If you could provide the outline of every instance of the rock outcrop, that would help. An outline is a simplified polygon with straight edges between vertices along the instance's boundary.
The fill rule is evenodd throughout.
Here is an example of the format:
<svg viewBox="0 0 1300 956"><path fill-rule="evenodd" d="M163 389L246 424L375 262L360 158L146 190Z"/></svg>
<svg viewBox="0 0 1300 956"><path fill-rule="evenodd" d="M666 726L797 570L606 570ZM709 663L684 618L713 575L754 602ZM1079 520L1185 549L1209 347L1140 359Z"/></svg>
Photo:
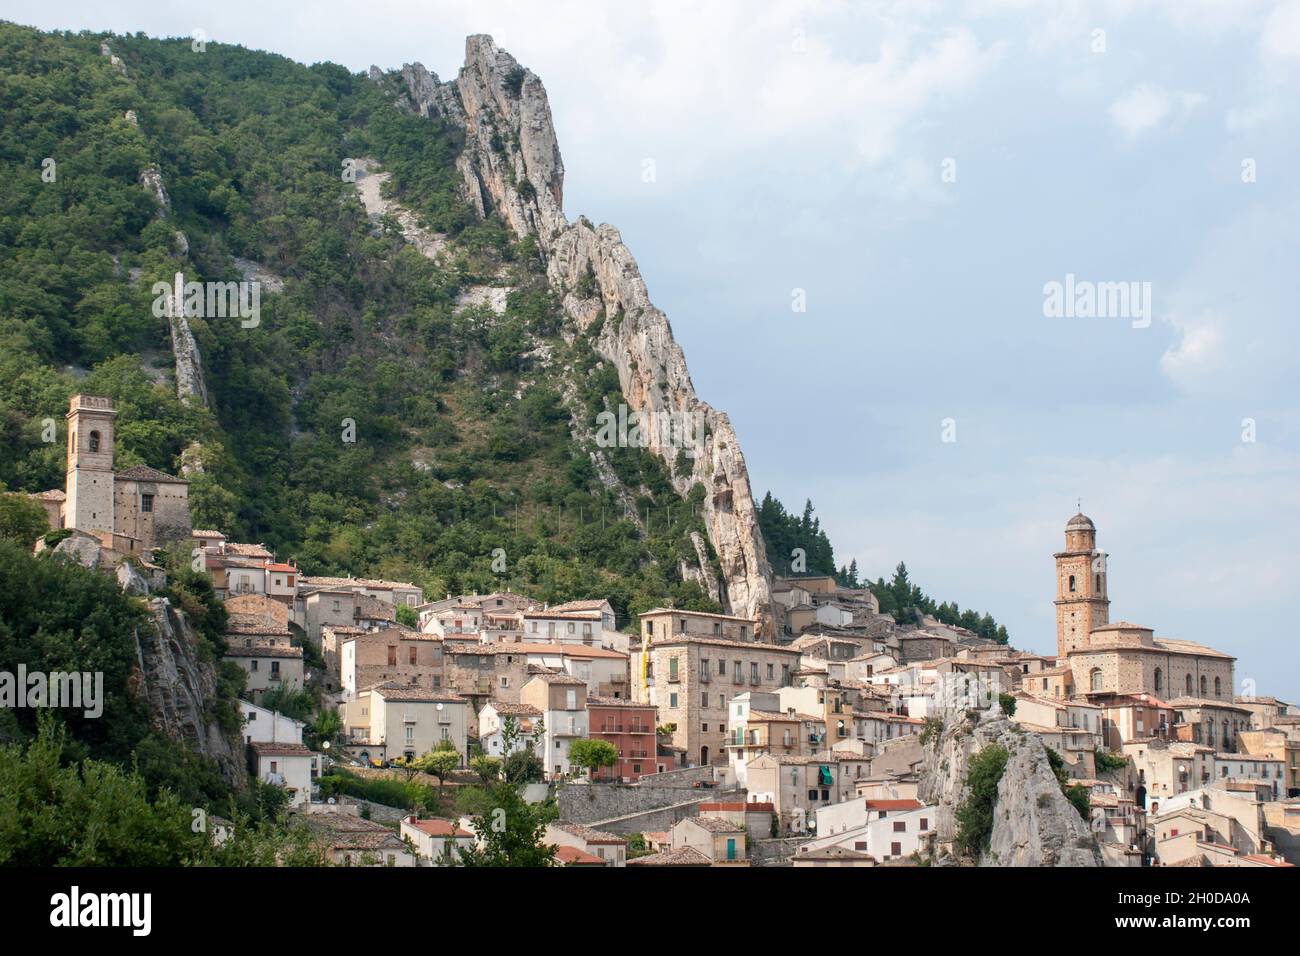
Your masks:
<svg viewBox="0 0 1300 956"><path fill-rule="evenodd" d="M213 663L202 656L200 639L193 631L185 614L172 606L166 597L148 598L151 621L136 629L137 672L133 681L134 691L149 707L155 727L172 739L186 744L195 753L215 760L228 782L239 789L247 784L247 771L237 736L227 736L211 709L217 698L216 672Z"/></svg>
<svg viewBox="0 0 1300 956"><path fill-rule="evenodd" d="M1008 760L999 784L990 845L979 861L982 866L1033 866L1093 867L1103 865L1100 851L1088 824L1066 798L1050 766L1045 748L1038 736L1020 729L999 714L983 711L977 721L970 720L964 710L950 710L944 717L944 729L926 745L919 791L921 801L935 805L936 847L950 846L957 833L956 811L968 794L967 780L969 761L984 748L997 743L1008 751Z"/></svg>
<svg viewBox="0 0 1300 956"><path fill-rule="evenodd" d="M454 82L441 83L420 64L404 65L399 80L371 69L371 78L388 86L399 103L423 116L439 116L463 128L466 143L457 161L466 199L481 216L495 211L519 238L534 236L546 264L548 279L577 328L594 332L593 345L618 371L621 388L647 439L647 447L665 461L677 492L684 494L698 482L704 485L703 516L720 569L719 598L732 613L760 618L765 635L774 635L771 595L771 577L743 454L728 416L699 400L666 316L652 304L635 260L612 225L594 226L583 218L570 224L563 213L563 167L546 94L539 78L483 34L467 38L465 64Z"/></svg>

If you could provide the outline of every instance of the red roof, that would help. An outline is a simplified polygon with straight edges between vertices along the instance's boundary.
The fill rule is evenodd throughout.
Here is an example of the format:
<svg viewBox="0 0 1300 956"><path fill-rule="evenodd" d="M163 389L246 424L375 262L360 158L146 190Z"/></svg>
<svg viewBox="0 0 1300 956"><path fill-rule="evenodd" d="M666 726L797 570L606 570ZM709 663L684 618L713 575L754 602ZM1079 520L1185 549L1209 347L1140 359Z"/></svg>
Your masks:
<svg viewBox="0 0 1300 956"><path fill-rule="evenodd" d="M913 799L888 799L884 800L866 800L864 805L867 810L913 810L922 808L925 804Z"/></svg>
<svg viewBox="0 0 1300 956"><path fill-rule="evenodd" d="M439 819L426 819L420 820L408 819L406 822L417 830L435 837L444 837L471 838L473 834L454 825L450 821Z"/></svg>
<svg viewBox="0 0 1300 956"><path fill-rule="evenodd" d="M606 861L599 857L568 845L562 845L556 848L554 858L564 865L595 865L604 866Z"/></svg>

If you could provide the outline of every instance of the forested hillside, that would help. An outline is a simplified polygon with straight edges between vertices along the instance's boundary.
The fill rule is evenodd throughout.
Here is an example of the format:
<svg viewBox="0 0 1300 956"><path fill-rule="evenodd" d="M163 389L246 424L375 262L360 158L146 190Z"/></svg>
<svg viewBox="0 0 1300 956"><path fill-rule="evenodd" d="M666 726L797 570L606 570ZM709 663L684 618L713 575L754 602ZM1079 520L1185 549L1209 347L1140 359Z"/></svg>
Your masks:
<svg viewBox="0 0 1300 956"><path fill-rule="evenodd" d="M377 84L334 64L303 66L278 56L212 43L197 52L188 40L43 33L0 23L0 335L0 482L8 490L36 491L63 486L63 416L70 393L110 394L119 410L116 466L146 464L174 474L187 467L194 524L266 544L310 573L369 575L416 581L430 594L511 586L549 600L609 596L622 616L661 603L717 609L696 584L681 580L680 562L697 560L688 533L702 528L688 500L675 493L659 460L637 447L606 450L619 484L611 488L594 473L587 436L570 428L621 401L617 375L563 319L530 239L518 243L495 216L480 222L455 190L459 131L395 107ZM283 281L283 292L264 290L256 328L232 319L191 318L210 404L178 400L168 322L153 313L154 282L242 279L250 267ZM391 195L450 241L454 256L438 265L406 243L393 221L373 226L342 168L355 157L374 157L391 175ZM501 315L464 293L483 285L511 289ZM165 209L141 179L156 169L169 201ZM505 571L492 568L494 550L504 551Z"/></svg>

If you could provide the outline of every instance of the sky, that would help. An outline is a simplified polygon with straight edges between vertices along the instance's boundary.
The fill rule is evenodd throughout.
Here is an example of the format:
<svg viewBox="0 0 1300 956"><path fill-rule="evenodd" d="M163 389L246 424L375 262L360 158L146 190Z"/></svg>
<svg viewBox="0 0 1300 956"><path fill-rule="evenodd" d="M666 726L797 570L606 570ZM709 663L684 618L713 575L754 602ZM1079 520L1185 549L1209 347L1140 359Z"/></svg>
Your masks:
<svg viewBox="0 0 1300 956"><path fill-rule="evenodd" d="M1020 648L1054 650L1054 560L1078 501L1096 523L1110 573L1111 617L1154 627L1157 635L1199 641L1236 655L1238 691L1300 700L1295 608L1300 522L1300 0L866 2L718 0L616 4L562 0L545 4L467 0L291 4L226 0L221 4L65 1L42 9L0 0L0 17L44 28L191 35L359 69L419 61L446 80L456 75L468 33L487 33L545 82L566 169L565 213L617 225L684 349L698 394L733 419L757 496L769 490L796 512L810 497L843 564L854 558L864 575L887 577L900 559L928 594L995 615ZM1051 284L1132 283L1133 299L1099 310L1049 308Z"/></svg>

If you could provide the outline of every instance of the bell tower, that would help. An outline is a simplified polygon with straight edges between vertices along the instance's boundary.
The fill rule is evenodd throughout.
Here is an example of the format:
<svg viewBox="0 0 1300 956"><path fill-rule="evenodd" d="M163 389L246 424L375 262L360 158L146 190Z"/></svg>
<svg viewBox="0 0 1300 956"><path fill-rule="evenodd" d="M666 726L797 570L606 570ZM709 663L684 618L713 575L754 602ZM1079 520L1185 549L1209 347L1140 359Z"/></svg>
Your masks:
<svg viewBox="0 0 1300 956"><path fill-rule="evenodd" d="M1057 656L1062 659L1069 651L1088 645L1092 629L1109 623L1108 581L1104 555L1096 549L1096 530L1092 521L1080 512L1071 518L1065 527L1065 550L1055 554L1057 578L1056 610L1057 630Z"/></svg>
<svg viewBox="0 0 1300 956"><path fill-rule="evenodd" d="M64 527L90 532L99 531L113 533L114 529L114 478L113 461L115 412L110 398L90 395L73 395L65 418L68 423L68 443L64 515Z"/></svg>

